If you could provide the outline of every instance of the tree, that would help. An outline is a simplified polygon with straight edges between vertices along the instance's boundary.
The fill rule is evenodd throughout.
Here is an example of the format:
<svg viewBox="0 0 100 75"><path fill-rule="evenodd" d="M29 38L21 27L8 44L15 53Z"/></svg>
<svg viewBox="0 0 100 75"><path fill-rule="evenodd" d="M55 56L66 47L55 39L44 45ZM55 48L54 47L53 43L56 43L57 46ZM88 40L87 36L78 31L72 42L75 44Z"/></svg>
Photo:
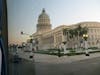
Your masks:
<svg viewBox="0 0 100 75"><path fill-rule="evenodd" d="M68 28L63 29L63 35L67 36L67 41L69 41L69 44L71 42L73 46L77 37L78 42L77 40L77 42L80 44L81 39L82 41L83 34L87 34L88 30L88 28L87 27L83 27L80 25L79 24L76 28L72 29L66 29Z"/></svg>
<svg viewBox="0 0 100 75"><path fill-rule="evenodd" d="M78 27L76 29L78 33L78 37L77 35L79 43L80 44L81 44L82 39L83 35L83 34L87 34L88 30L88 28L86 27L81 27L81 25L78 25ZM79 44L79 48L80 46Z"/></svg>

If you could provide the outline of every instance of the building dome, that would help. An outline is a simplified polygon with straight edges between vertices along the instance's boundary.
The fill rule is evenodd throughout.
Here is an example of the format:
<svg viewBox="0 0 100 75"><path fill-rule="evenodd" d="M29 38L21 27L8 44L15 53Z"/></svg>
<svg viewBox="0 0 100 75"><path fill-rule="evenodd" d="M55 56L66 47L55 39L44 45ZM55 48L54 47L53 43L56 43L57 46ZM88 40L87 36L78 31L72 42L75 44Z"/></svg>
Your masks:
<svg viewBox="0 0 100 75"><path fill-rule="evenodd" d="M50 30L51 30L51 28L50 19L45 10L46 9L43 9L41 14L39 15L38 20L37 28L37 32L42 32L40 33L46 32Z"/></svg>
<svg viewBox="0 0 100 75"><path fill-rule="evenodd" d="M38 24L50 24L50 19L48 15L46 13L45 9L43 9L41 14L39 15L38 20Z"/></svg>

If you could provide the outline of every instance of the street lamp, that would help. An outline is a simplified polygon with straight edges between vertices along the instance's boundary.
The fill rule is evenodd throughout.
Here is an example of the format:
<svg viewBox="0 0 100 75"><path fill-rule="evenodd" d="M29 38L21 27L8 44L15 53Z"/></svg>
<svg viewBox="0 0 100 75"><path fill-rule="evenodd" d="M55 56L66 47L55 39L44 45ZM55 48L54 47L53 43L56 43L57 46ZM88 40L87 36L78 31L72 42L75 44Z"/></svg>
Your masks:
<svg viewBox="0 0 100 75"><path fill-rule="evenodd" d="M22 31L21 30L21 35L29 35L30 37L30 34L25 33Z"/></svg>
<svg viewBox="0 0 100 75"><path fill-rule="evenodd" d="M30 47L32 50L33 39L32 35L26 33L22 31L21 30L21 35L26 35L30 37L29 44L30 42Z"/></svg>
<svg viewBox="0 0 100 75"><path fill-rule="evenodd" d="M88 35L87 34L83 34L83 37L85 41L87 41Z"/></svg>
<svg viewBox="0 0 100 75"><path fill-rule="evenodd" d="M32 48L34 46L33 50L35 47L35 50L38 50L38 46L37 46L39 42L36 38L35 40L32 35L25 33L22 31L21 30L21 35L28 35L30 38L30 43L32 44Z"/></svg>
<svg viewBox="0 0 100 75"><path fill-rule="evenodd" d="M86 56L89 56L89 53L87 49L88 49L88 45L87 41L88 37L88 34L83 34L83 37L85 41L84 42L85 52Z"/></svg>

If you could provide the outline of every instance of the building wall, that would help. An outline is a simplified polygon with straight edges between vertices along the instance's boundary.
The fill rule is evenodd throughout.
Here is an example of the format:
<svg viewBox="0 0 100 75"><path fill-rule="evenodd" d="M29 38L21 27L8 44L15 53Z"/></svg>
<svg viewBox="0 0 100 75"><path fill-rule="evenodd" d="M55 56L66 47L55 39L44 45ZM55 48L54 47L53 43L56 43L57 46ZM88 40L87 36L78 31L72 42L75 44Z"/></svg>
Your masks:
<svg viewBox="0 0 100 75"><path fill-rule="evenodd" d="M89 47L97 47L97 41L100 40L100 32L99 34L100 30L100 23L98 22L90 22L83 25L87 25L88 29L89 29L88 32L89 37L88 40Z"/></svg>
<svg viewBox="0 0 100 75"><path fill-rule="evenodd" d="M86 22L82 22L84 23L79 23L74 25L68 26L63 26L63 25L56 28L50 31L40 34L37 33L38 35L39 36L35 35L35 38L38 38L39 42L38 46L40 50L47 49L55 48L59 48L59 47L62 43L62 42L66 41L67 42L67 46L66 44L67 48L75 47L75 45L79 46L80 44L80 42L78 38L74 37L75 38L71 40L67 40L67 34L66 36L64 35L63 34L63 29L65 28L69 28L67 29L71 28L75 28L77 25L81 24L82 27L86 26L87 28L88 26L88 37L89 35L88 40L88 47L97 47L98 45L97 46L97 41L100 40L100 23L88 22L89 23Z"/></svg>
<svg viewBox="0 0 100 75"><path fill-rule="evenodd" d="M76 25L81 25L83 27L87 27L88 29L88 47L97 47L98 45L98 43L100 43L100 27L100 23L96 22L81 22L83 23L79 23L71 26L70 28L74 28L78 26ZM79 41L75 36L76 39L68 41L68 47L76 47L75 46L75 44L79 45L80 42ZM66 37L65 35L64 37ZM66 40L67 40L67 39L66 38ZM99 41L99 42L98 42L98 41ZM73 45L74 45L74 46L73 46Z"/></svg>

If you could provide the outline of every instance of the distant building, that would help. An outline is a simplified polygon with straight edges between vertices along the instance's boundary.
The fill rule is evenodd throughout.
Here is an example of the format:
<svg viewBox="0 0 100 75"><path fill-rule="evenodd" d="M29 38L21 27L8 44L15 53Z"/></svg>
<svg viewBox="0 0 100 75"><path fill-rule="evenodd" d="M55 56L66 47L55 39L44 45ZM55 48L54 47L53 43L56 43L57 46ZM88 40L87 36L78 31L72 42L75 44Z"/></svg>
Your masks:
<svg viewBox="0 0 100 75"><path fill-rule="evenodd" d="M46 9L43 9L41 14L39 15L38 20L37 29L36 33L33 34L34 39L36 40L36 44L35 47L40 50L49 49L55 48L59 48L60 45L65 41L68 43L66 44L67 48L70 48L76 44L73 44L73 42L77 44L78 46L80 41L77 39L73 41L71 41L67 40L66 36L68 35L63 35L63 29L67 28L68 29L72 29L78 26L79 25L83 27L87 27L88 29L88 37L89 35L88 39L88 43L89 47L97 47L97 43L100 39L100 23L98 22L83 22L71 25L62 25L58 27L57 27L54 29L52 29L52 27L50 23L50 19L45 10Z"/></svg>

